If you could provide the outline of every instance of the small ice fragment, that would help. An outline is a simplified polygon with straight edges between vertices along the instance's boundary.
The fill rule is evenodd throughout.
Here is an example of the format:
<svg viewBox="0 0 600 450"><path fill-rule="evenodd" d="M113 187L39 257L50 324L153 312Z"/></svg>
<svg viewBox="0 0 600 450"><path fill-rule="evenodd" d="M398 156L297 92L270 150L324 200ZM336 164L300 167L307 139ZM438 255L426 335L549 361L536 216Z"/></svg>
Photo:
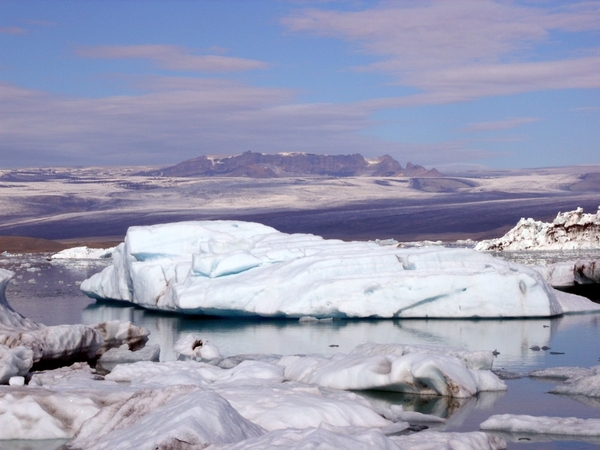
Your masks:
<svg viewBox="0 0 600 450"><path fill-rule="evenodd" d="M9 383L10 386L24 386L25 382L25 378L22 376L14 376L10 378L8 383Z"/></svg>

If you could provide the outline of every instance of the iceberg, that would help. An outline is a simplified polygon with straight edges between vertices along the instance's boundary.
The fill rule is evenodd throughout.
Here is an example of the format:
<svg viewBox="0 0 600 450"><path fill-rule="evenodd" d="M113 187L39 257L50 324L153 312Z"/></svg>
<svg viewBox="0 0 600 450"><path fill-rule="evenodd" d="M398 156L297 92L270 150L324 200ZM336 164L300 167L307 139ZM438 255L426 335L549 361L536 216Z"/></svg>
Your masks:
<svg viewBox="0 0 600 450"><path fill-rule="evenodd" d="M106 259L111 257L114 250L114 247L104 249L102 248L90 248L86 246L80 246L66 249L54 254L50 256L50 260L69 260L73 259L78 260L83 260Z"/></svg>
<svg viewBox="0 0 600 450"><path fill-rule="evenodd" d="M578 208L574 211L559 213L551 224L528 218L522 218L515 227L510 230L502 237L495 239L481 241L474 246L477 251L506 251L529 250L567 250L600 249L600 206L596 214L585 214L582 208Z"/></svg>
<svg viewBox="0 0 600 450"><path fill-rule="evenodd" d="M318 318L455 318L546 317L563 314L562 300L534 269L465 248L405 248L383 247L373 242L346 242L305 234L286 234L261 224L237 221L197 221L129 228L125 240L113 252L113 263L81 284L82 292L93 298L131 302L146 308L189 314L302 318L308 316ZM586 300L577 304L577 311L597 311L600 307Z"/></svg>

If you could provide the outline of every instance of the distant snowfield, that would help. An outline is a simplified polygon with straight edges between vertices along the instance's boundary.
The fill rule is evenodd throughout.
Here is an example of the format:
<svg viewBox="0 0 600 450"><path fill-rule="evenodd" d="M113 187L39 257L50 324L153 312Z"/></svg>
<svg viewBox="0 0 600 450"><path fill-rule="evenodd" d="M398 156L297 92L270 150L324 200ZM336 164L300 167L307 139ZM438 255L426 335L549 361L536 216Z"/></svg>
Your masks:
<svg viewBox="0 0 600 450"><path fill-rule="evenodd" d="M476 239L472 232L492 230L496 227L512 225L527 212L556 215L557 205L566 206L561 210L571 210L578 206L598 208L597 186L571 190L573 186L581 186L581 177L588 173L600 173L600 165L579 167L482 173L471 173L467 176L427 179L421 179L418 190L409 178L377 177L354 177L346 178L304 177L263 179L249 178L187 178L134 176L144 167L122 168L34 169L15 171L0 171L0 207L2 211L0 234L23 234L38 237L66 239L74 233L90 236L124 235L127 226L195 219L228 219L264 214L268 224L284 231L305 232L331 236L350 228L358 220L357 230L349 233L372 239L392 237L408 233L437 234L447 232L462 233ZM284 217L273 218L277 213L299 212L291 222ZM319 210L324 212L312 218L301 213ZM350 206L348 214L330 210ZM440 222L434 227L437 209Z"/></svg>

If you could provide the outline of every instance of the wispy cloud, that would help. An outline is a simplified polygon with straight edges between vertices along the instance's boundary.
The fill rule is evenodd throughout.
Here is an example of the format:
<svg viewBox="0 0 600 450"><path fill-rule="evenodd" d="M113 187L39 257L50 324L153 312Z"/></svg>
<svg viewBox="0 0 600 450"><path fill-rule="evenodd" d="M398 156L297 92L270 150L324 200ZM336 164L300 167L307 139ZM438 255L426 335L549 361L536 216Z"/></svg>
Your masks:
<svg viewBox="0 0 600 450"><path fill-rule="evenodd" d="M114 59L145 59L164 69L176 71L209 72L228 72L243 71L268 68L268 64L264 62L250 59L231 57L219 55L193 55L187 48L171 45L131 45L129 46L109 46L81 47L76 50L77 55L89 58Z"/></svg>
<svg viewBox="0 0 600 450"><path fill-rule="evenodd" d="M570 109L570 111L575 112L599 112L600 110L600 106L586 106L588 107L584 107L574 108Z"/></svg>
<svg viewBox="0 0 600 450"><path fill-rule="evenodd" d="M545 4L534 6L523 6L513 2L502 2L494 0L471 0L414 2L408 1L383 3L379 6L359 11L324 10L315 8L303 10L281 21L290 30L344 39L355 49L381 60L355 70L380 72L394 76L397 84L419 88L423 94L403 100L409 104L458 102L485 96L504 95L538 90L600 87L598 49L591 49L591 56L580 56L590 49L580 48L578 54L566 55L562 59L546 60L535 52L536 46L550 41L554 31L578 33L600 29L600 2L578 2L559 7L549 7Z"/></svg>
<svg viewBox="0 0 600 450"><path fill-rule="evenodd" d="M5 166L11 166L11 154L20 161L29 161L35 166L67 161L69 165L86 164L110 165L145 164L170 164L203 154L234 154L248 150L265 152L300 151L315 153L361 153L368 157L390 154L402 162L411 161L427 165L443 162L451 163L471 158L490 157L489 153L468 147L465 143L408 144L384 141L361 133L374 125L371 108L361 103L334 104L328 103L296 103L296 93L292 90L259 87L218 79L171 78L151 77L137 81L148 93L139 95L87 98L59 96L0 83L0 115L7 118L0 122L0 138Z"/></svg>
<svg viewBox="0 0 600 450"><path fill-rule="evenodd" d="M20 35L28 33L26 32L28 31L24 28L15 26L10 26L6 27L0 27L0 34L15 35Z"/></svg>
<svg viewBox="0 0 600 450"><path fill-rule="evenodd" d="M527 124L539 121L541 118L533 117L512 117L503 120L497 121L481 122L468 124L462 131L471 132L482 132L503 130L512 129Z"/></svg>

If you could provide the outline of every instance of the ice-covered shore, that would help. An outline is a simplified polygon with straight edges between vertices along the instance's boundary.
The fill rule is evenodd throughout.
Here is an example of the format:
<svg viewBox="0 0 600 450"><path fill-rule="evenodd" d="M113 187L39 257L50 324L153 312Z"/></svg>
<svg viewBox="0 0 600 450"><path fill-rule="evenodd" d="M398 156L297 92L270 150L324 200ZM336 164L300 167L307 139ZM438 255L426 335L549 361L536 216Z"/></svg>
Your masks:
<svg viewBox="0 0 600 450"><path fill-rule="evenodd" d="M600 310L599 306L581 297L559 294L547 284L539 273L532 269L465 248L386 248L371 242L346 242L302 234L286 234L260 224L236 221L187 222L130 228L124 242L113 252L113 264L82 283L81 288L89 297L133 302L146 308L193 314L232 316L295 317L404 318L543 317L559 315L565 312Z"/></svg>

